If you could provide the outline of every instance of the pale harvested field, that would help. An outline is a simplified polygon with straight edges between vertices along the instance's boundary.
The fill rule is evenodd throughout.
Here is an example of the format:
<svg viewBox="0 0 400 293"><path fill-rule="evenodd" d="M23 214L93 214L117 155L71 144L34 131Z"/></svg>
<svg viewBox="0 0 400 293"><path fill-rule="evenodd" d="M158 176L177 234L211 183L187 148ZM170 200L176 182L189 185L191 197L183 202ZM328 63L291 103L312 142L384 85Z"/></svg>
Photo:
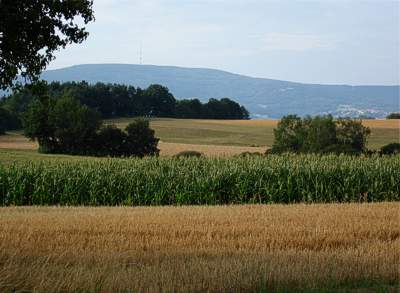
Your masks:
<svg viewBox="0 0 400 293"><path fill-rule="evenodd" d="M397 292L399 280L400 236L399 202L373 204L281 205L197 207L160 207L70 208L50 207L0 208L0 292L34 291L39 292L69 291L92 292L229 292L277 289L312 288L368 288L364 292L387 290Z"/></svg>
<svg viewBox="0 0 400 293"><path fill-rule="evenodd" d="M240 146L266 146L271 147L274 139L273 130L276 126L279 120L218 120L174 119L159 118L151 120L151 127L156 130L156 134L162 141L174 143L198 144L213 145ZM371 135L368 140L368 148L377 149L389 143L396 142L400 142L400 120L391 119L389 120L363 120L363 124L371 129ZM129 118L111 120L112 123L116 123L119 127L123 128L133 119Z"/></svg>
<svg viewBox="0 0 400 293"><path fill-rule="evenodd" d="M208 145L190 144L176 143L164 142L160 141L158 147L160 150L160 156L173 156L183 151L193 150L201 153L208 157L217 156L231 156L240 154L244 152L255 152L264 153L268 147L256 147L234 146ZM19 150L37 150L38 146L36 142L31 141L21 135L15 134L10 134L8 135L0 136L0 149Z"/></svg>
<svg viewBox="0 0 400 293"><path fill-rule="evenodd" d="M31 141L19 133L8 133L5 135L0 136L0 148L3 149L26 150L35 150L39 147L38 146L36 142Z"/></svg>
<svg viewBox="0 0 400 293"><path fill-rule="evenodd" d="M398 119L389 119L387 120L363 120L363 125L372 128L385 128L396 129L400 130L400 120Z"/></svg>

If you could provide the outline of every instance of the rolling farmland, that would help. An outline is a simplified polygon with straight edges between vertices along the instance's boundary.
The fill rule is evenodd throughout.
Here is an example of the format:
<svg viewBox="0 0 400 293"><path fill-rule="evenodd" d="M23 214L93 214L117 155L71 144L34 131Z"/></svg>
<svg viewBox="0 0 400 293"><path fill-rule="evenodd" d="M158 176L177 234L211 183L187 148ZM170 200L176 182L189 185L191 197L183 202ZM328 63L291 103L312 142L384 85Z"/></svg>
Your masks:
<svg viewBox="0 0 400 293"><path fill-rule="evenodd" d="M133 291L185 292L192 291L226 292L239 291L366 291L396 292L399 288L400 214L399 198L400 157L346 157L307 155L259 156L236 157L242 152L262 152L272 144L275 121L233 121L154 119L152 125L160 139L161 158L119 159L40 154L36 150L37 146L17 132L0 137L0 204L6 207L0 207L0 292L36 292L82 291L86 292ZM399 140L399 120L364 121L373 130L369 147L376 147ZM210 158L177 159L170 157L183 150L199 150ZM129 120L114 121L123 128ZM297 203L283 205L274 203Z"/></svg>

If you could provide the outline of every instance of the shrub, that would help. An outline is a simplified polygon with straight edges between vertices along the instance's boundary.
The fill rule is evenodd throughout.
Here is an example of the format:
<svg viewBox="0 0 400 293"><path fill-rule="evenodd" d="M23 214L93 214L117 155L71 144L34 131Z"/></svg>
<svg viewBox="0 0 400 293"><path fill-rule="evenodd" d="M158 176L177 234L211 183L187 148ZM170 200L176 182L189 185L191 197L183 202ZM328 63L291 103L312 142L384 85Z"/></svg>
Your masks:
<svg viewBox="0 0 400 293"><path fill-rule="evenodd" d="M380 153L384 155L391 155L400 154L400 143L391 143L384 146L380 149Z"/></svg>
<svg viewBox="0 0 400 293"><path fill-rule="evenodd" d="M201 152L189 150L187 151L183 151L175 155L175 157L180 158L198 157L197 158L204 156L203 155Z"/></svg>

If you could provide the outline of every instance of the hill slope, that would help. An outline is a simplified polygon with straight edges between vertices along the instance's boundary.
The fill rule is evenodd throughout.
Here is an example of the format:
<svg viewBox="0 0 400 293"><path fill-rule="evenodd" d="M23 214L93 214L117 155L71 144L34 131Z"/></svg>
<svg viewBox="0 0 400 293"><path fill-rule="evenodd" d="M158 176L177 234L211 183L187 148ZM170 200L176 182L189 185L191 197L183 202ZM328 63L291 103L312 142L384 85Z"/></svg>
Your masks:
<svg viewBox="0 0 400 293"><path fill-rule="evenodd" d="M399 86L358 86L305 84L283 81L250 77L212 69L187 68L164 66L116 64L94 64L90 65L80 65L54 70L49 70L43 73L42 78L48 81L78 81L85 80L91 83L98 82L122 83L136 86L145 87L153 83L163 84L169 88L176 98L190 98L197 97L203 100L214 98L230 97L247 107L250 111L253 117L270 117L277 118L289 113L295 113L300 115L329 113L340 116L352 116L367 115L377 117L384 117L388 112L399 111Z"/></svg>

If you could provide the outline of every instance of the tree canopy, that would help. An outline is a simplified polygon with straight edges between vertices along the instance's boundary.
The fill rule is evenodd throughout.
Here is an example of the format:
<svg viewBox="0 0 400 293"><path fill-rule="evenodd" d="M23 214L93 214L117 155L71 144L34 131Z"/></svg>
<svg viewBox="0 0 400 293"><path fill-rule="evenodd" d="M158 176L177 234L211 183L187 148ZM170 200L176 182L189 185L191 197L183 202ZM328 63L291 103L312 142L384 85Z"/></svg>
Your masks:
<svg viewBox="0 0 400 293"><path fill-rule="evenodd" d="M340 119L334 120L331 115L310 117L301 118L295 115L289 115L282 118L274 132L274 143L270 152L275 153L291 152L298 153L338 153L356 154L366 151L366 140L370 133L370 129L362 125L361 120L355 119Z"/></svg>
<svg viewBox="0 0 400 293"><path fill-rule="evenodd" d="M158 155L159 150L157 148L158 140L154 135L154 131L150 129L148 121L139 119L131 123L126 127L126 131L121 130L111 125L103 126L100 113L93 109L81 104L77 99L65 96L56 100L47 95L43 94L38 97L28 106L28 110L24 114L24 135L33 140L38 141L39 147L39 151L45 153L60 153L78 155L107 156L135 156L142 157L148 155Z"/></svg>
<svg viewBox="0 0 400 293"><path fill-rule="evenodd" d="M0 88L4 89L11 86L19 74L30 80L36 80L38 76L54 58L54 52L61 48L65 48L68 44L75 43L81 43L87 38L88 34L85 28L81 23L85 25L94 20L93 1L89 0L54 0L50 1L44 0L0 0Z"/></svg>

